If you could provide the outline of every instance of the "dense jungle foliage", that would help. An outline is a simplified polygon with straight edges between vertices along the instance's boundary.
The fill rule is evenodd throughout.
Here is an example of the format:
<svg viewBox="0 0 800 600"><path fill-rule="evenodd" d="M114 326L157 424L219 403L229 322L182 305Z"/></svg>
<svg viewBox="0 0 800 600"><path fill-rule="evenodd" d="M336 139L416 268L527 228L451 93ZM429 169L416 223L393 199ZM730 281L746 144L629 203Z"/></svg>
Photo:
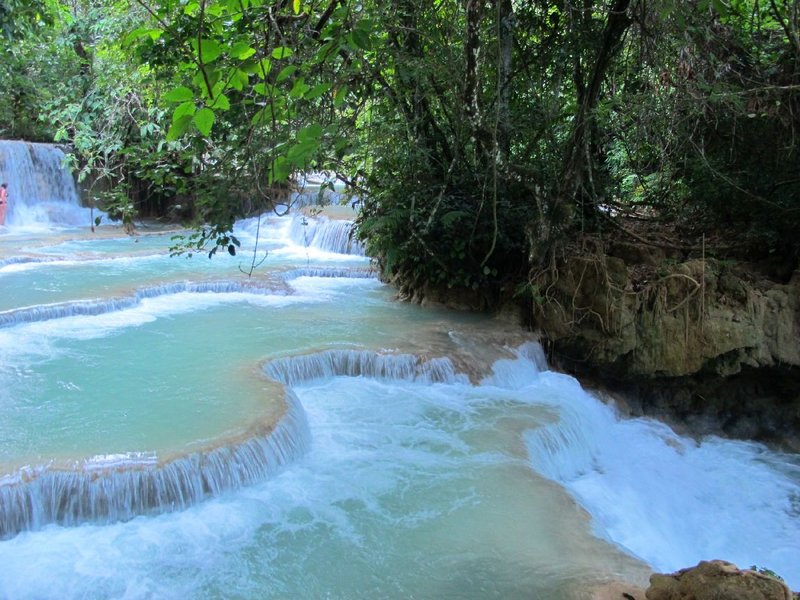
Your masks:
<svg viewBox="0 0 800 600"><path fill-rule="evenodd" d="M558 255L587 242L624 239L685 252L774 262L778 274L796 269L800 248L800 167L797 136L800 131L800 0L584 0L578 4L555 0L400 0L393 2L351 2L344 0L2 0L0 137L58 141L72 146L75 169L94 202L129 222L138 215L192 220L199 232L186 243L206 251L229 246L232 221L283 201L299 171L322 170L340 175L362 203L357 232L386 274L408 292L450 288L478 290L490 307L501 294L538 298L535 276Z"/></svg>

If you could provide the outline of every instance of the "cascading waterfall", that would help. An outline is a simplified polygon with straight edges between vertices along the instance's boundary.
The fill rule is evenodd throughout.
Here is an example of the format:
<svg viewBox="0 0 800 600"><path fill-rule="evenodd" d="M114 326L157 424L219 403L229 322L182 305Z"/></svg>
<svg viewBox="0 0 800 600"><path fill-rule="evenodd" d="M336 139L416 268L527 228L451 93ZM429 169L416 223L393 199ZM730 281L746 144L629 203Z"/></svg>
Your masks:
<svg viewBox="0 0 800 600"><path fill-rule="evenodd" d="M268 424L242 441L229 443L162 462L153 453L103 456L92 457L72 469L28 468L0 479L0 540L27 530L36 530L49 523L76 525L89 522L108 523L128 520L136 516L184 509L225 491L234 490L264 479L306 452L310 441L308 427L302 407L291 392L286 393L287 410L275 426Z"/></svg>
<svg viewBox="0 0 800 600"><path fill-rule="evenodd" d="M553 384L571 386L570 403L544 394L539 400L559 411L557 420L525 433L532 467L540 474L565 487L592 516L595 533L666 573L707 560L720 557L744 568L767 565L797 587L800 581L797 558L800 554L800 457L773 452L760 444L709 437L698 441L681 437L664 424L651 419L622 419L613 407L603 403L580 388L576 380L552 373Z"/></svg>
<svg viewBox="0 0 800 600"><path fill-rule="evenodd" d="M330 219L324 216L316 218L306 217L301 215L293 218L290 231L290 239L299 246L311 247L339 254L364 256L364 249L360 242L353 238L353 221L342 219Z"/></svg>
<svg viewBox="0 0 800 600"><path fill-rule="evenodd" d="M287 409L275 426L268 423L242 441L221 444L214 448L163 461L153 453L129 453L122 455L94 456L70 468L42 466L24 468L0 478L0 539L11 537L22 531L38 529L49 523L76 525L87 522L106 523L128 520L136 516L183 509L226 491L234 490L264 479L306 452L311 441L304 412L291 389L286 389ZM331 350L313 354L271 360L264 367L265 375L287 386L339 376L362 377L422 383L469 383L465 375L456 373L453 363L446 357L423 360L411 354L388 355L361 350ZM198 291L209 290L199 285Z"/></svg>
<svg viewBox="0 0 800 600"><path fill-rule="evenodd" d="M285 280L293 279L301 277L330 278L377 278L377 271L373 268L342 268L328 267L326 268L314 267L308 268L292 269L281 273Z"/></svg>
<svg viewBox="0 0 800 600"><path fill-rule="evenodd" d="M429 383L443 382L448 383L467 383L468 379L465 375L456 373L453 363L446 357L423 360L414 355L408 354L385 355L374 352L357 350L330 350L314 354L273 360L265 365L264 370L273 379L290 386L316 379L326 379L338 376L359 377Z"/></svg>
<svg viewBox="0 0 800 600"><path fill-rule="evenodd" d="M65 154L58 145L8 140L0 140L0 182L8 182L9 206L6 222L7 226L26 226L46 224L74 226L89 226L91 217L89 209L81 207L77 188L73 176L63 165Z"/></svg>
<svg viewBox="0 0 800 600"><path fill-rule="evenodd" d="M40 305L4 311L0 311L0 328L26 323L46 321L68 317L107 314L139 305L143 299L154 298L186 292L191 293L213 293L217 294L232 293L242 293L262 295L281 293L287 293L287 291L255 281L250 280L246 282L234 281L192 282L186 281L148 287L138 290L129 297L78 301Z"/></svg>
<svg viewBox="0 0 800 600"><path fill-rule="evenodd" d="M77 598L270 598L331 596L353 598L587 598L593 585L619 579L646 585L651 567L671 571L711 557L772 568L799 588L800 463L755 444L713 439L689 441L653 420L624 419L565 375L548 371L542 348L523 333L482 317L394 302L394 292L377 279L365 256L341 254L347 221L286 215L237 222L241 253L207 260L170 259L159 236L84 239L69 232L38 241L34 230L21 243L7 234L0 241L0 383L0 596L18 599ZM265 264L251 278L238 277L241 257L255 241Z"/></svg>

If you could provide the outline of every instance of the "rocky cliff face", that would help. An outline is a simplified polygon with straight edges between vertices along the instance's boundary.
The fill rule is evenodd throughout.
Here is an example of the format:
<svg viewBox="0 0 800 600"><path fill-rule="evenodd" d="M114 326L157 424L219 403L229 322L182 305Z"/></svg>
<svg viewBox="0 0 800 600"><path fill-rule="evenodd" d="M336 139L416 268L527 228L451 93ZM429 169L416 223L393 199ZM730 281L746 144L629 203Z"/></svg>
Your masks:
<svg viewBox="0 0 800 600"><path fill-rule="evenodd" d="M649 248L616 246L609 250L571 253L555 263L533 281L537 295L532 319L551 342L552 358L566 370L626 394L633 414L648 414L685 423L697 431L775 442L796 450L800 449L800 269L782 278L767 275L752 265L702 258L681 261Z"/></svg>

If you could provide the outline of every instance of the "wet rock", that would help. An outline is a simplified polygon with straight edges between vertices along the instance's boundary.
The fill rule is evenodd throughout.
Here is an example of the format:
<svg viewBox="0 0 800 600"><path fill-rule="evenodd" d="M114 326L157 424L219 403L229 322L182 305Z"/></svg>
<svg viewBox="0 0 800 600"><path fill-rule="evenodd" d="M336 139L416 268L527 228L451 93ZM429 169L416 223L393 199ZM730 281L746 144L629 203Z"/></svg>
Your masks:
<svg viewBox="0 0 800 600"><path fill-rule="evenodd" d="M741 570L731 563L719 560L701 562L695 567L684 569L672 574L653 574L650 579L650 585L646 592L646 600L793 600L793 595L786 585L774 577L750 570Z"/></svg>

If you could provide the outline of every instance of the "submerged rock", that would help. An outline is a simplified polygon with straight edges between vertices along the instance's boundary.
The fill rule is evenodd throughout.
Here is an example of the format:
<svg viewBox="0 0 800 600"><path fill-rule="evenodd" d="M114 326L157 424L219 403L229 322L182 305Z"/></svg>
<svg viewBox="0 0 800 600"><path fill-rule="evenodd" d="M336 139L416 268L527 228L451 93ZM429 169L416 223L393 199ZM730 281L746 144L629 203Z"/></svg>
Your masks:
<svg viewBox="0 0 800 600"><path fill-rule="evenodd" d="M672 574L653 574L650 579L650 585L646 592L646 600L793 600L794 596L787 586L777 578L751 570L741 570L731 563L719 560L700 562L697 566L681 570Z"/></svg>

